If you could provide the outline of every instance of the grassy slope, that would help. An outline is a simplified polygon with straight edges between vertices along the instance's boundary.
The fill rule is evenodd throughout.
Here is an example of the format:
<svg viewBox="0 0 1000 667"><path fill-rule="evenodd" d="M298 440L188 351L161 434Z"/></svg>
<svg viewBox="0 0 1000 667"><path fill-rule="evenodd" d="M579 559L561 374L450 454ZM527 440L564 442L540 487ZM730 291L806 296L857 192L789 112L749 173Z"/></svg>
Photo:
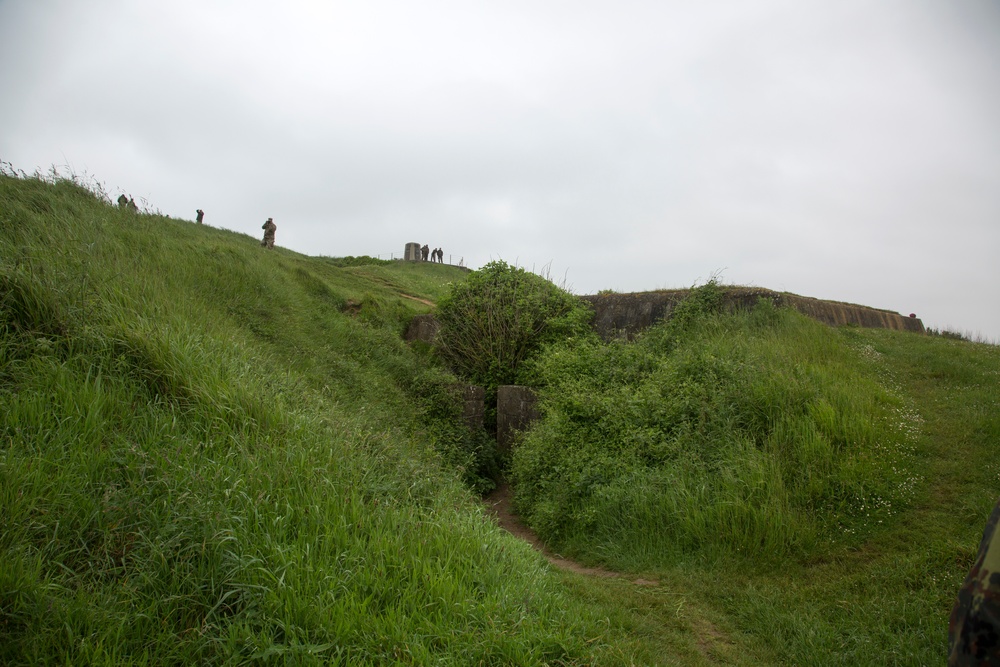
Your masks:
<svg viewBox="0 0 1000 667"><path fill-rule="evenodd" d="M817 562L791 564L780 571L748 576L733 572L734 585L727 591L706 590L706 596L728 609L734 628L753 634L753 643L763 645L782 662L833 664L943 664L948 618L956 591L971 564L987 517L1000 492L1000 467L995 456L1000 436L1000 347L870 330L856 333L880 354L880 361L922 418L916 448L923 465L923 479L912 507L860 545L833 551Z"/></svg>
<svg viewBox="0 0 1000 667"><path fill-rule="evenodd" d="M758 569L723 563L689 563L647 572L660 586L552 572L528 548L494 529L439 459L421 409L428 389L446 380L398 341L407 317L428 307L399 293L433 300L460 273L446 267L402 265L340 268L280 249L264 253L253 238L156 216L128 216L71 184L0 178L0 662L7 664L189 664L199 662L390 664L938 664L943 662L946 615L1000 485L994 453L1000 433L1000 355L997 348L893 332L844 330L836 334L871 347L923 420L916 445L926 472L911 508L861 542L809 560Z"/></svg>
<svg viewBox="0 0 1000 667"><path fill-rule="evenodd" d="M462 272L448 267L363 267L342 268L280 249L265 252L253 238L153 215L131 215L107 205L76 184L0 178L0 663L7 664L385 663L534 664L547 660L583 662L615 650L590 612L565 599L540 557L484 519L476 501L441 464L425 407L441 401L448 376L414 355L399 338L406 319L428 307L398 294L433 298Z"/></svg>
<svg viewBox="0 0 1000 667"><path fill-rule="evenodd" d="M817 334L832 344L863 350L861 363L904 401L905 429L912 429L913 455L919 478L903 511L882 514L865 527L863 514L852 524L859 536L839 536L835 542L802 557L748 559L742 558L670 558L660 567L646 565L645 578L658 578L661 586L655 593L611 582L574 583L584 595L622 611L617 623L630 624L650 644L659 644L661 653L673 652L693 635L703 658L718 664L915 665L944 664L947 622L956 591L972 562L985 521L1000 492L1000 466L995 455L1000 436L1000 347L881 330L823 329ZM613 562L633 545L604 545L594 561Z"/></svg>

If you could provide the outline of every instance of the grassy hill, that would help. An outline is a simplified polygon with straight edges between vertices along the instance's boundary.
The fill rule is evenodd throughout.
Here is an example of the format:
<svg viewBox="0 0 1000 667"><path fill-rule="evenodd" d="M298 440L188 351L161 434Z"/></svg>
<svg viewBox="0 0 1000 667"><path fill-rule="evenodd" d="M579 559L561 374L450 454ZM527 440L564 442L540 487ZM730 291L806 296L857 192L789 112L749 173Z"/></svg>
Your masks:
<svg viewBox="0 0 1000 667"><path fill-rule="evenodd" d="M568 602L538 556L485 520L475 498L445 462L463 442L445 391L453 378L412 353L400 339L408 317L428 307L404 295L430 300L464 273L451 267L380 264L339 267L336 260L262 249L254 238L176 220L118 210L72 183L5 178L0 180L0 517L0 664L403 663L501 664L586 659L606 629Z"/></svg>
<svg viewBox="0 0 1000 667"><path fill-rule="evenodd" d="M668 531L668 524L622 521L620 496L596 494L605 504L587 505L588 491L561 514L546 513L552 545L636 576L600 579L554 570L536 553L488 520L471 489L485 443L461 427L450 386L456 379L423 350L400 340L405 324L466 274L454 267L303 256L283 249L263 250L256 238L155 215L130 215L73 182L0 177L0 664L444 664L465 665L554 664L939 664L943 662L947 615L1000 486L996 449L1000 436L1000 351L996 347L900 332L823 327L784 312L749 327L721 319L674 349L686 351L687 366L722 385L752 363L773 371L766 379L819 377L796 388L819 395L864 438L843 460L893 464L882 443L905 445L901 480L911 482L895 509L866 522L855 506L845 533L823 540L830 523L805 521L810 504L781 538L742 555L725 538L664 549L666 540L616 541L616 521L626 536ZM726 390L715 394L689 383L708 409L725 408ZM898 408L906 424L859 423ZM870 386L869 403L853 405L851 383ZM647 373L644 386L643 401L668 385ZM748 343L736 351L729 342L718 331L738 331ZM815 486L818 512L833 498ZM606 514L572 524L574 511ZM727 421L704 421L719 434ZM671 360L656 360L668 378ZM632 584L640 576L656 586Z"/></svg>

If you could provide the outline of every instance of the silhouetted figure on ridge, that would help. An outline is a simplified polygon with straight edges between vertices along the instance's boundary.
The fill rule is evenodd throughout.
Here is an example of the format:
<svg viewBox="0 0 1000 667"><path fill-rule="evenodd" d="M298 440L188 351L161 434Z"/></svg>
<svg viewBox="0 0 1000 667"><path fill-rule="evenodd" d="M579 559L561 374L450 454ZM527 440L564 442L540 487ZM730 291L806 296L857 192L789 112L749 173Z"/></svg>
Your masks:
<svg viewBox="0 0 1000 667"><path fill-rule="evenodd" d="M199 225L203 223L204 215L204 211L200 209L197 209L196 212L197 214L196 221Z"/></svg>
<svg viewBox="0 0 1000 667"><path fill-rule="evenodd" d="M261 228L264 230L264 236L261 242L261 246L272 250L274 246L276 226L273 221L273 219L269 217Z"/></svg>

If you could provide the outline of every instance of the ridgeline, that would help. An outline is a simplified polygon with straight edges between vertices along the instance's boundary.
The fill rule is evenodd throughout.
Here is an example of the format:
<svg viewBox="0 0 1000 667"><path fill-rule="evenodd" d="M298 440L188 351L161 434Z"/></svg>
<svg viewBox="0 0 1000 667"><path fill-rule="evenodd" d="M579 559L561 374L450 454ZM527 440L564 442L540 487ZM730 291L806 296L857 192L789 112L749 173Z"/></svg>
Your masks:
<svg viewBox="0 0 1000 667"><path fill-rule="evenodd" d="M336 665L935 664L943 662L948 612L1000 487L995 449L1000 439L1000 350L996 347L907 332L821 325L785 308L726 313L623 341L547 350L534 371L547 385L546 416L511 464L523 512L551 546L586 562L637 576L598 579L553 569L538 552L496 526L480 504L490 443L462 425L453 376L430 347L401 339L412 317L426 312L467 274L456 267L355 258L307 257L238 233L120 208L74 181L0 176L0 663L14 665L332 664ZM768 402L763 395L787 380L796 382L786 402ZM736 432L723 458L711 447ZM782 445L806 432L805 449ZM658 584L636 587L639 575Z"/></svg>

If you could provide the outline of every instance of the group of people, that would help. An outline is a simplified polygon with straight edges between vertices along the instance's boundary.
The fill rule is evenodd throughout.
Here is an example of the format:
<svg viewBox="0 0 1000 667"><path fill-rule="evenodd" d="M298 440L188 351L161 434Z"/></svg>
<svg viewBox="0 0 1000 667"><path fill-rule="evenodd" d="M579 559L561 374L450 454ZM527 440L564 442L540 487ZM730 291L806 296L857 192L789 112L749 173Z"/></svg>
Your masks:
<svg viewBox="0 0 1000 667"><path fill-rule="evenodd" d="M276 227L273 218L269 217L262 226L264 234L260 244L262 248L274 249ZM421 260L439 263L443 263L443 250L439 248L432 249L426 244L420 248ZM137 212L137 206L133 199L122 194L118 197L117 202L120 208L127 208L133 212ZM196 222L203 225L205 213L201 208L196 209Z"/></svg>
<svg viewBox="0 0 1000 667"><path fill-rule="evenodd" d="M273 221L273 218L269 217L262 226L264 233L260 246L270 249L274 248L276 226ZM138 208L133 198L121 194L117 200L118 208L127 209L133 212L138 212ZM196 221L199 225L204 223L204 211L200 208L196 210ZM423 259L427 260L428 247L424 245L423 250ZM440 249L434 250L435 256L440 257Z"/></svg>
<svg viewBox="0 0 1000 667"><path fill-rule="evenodd" d="M421 255L422 261L428 261L429 257L431 262L443 263L443 250L440 248L436 248L432 250L426 244L421 247Z"/></svg>
<svg viewBox="0 0 1000 667"><path fill-rule="evenodd" d="M119 208L126 209L126 208L133 213L138 212L138 208L133 198L131 197L126 197L123 193L118 197L117 202Z"/></svg>
<svg viewBox="0 0 1000 667"><path fill-rule="evenodd" d="M269 217L262 226L264 234L260 244L263 248L274 249L276 227L273 218ZM431 249L426 243L420 249L422 261L427 261L443 263L443 250L440 248ZM120 208L128 208L133 211L137 211L137 206L132 198L128 198L122 193L117 201ZM196 209L196 222L203 225L205 213L201 208Z"/></svg>

